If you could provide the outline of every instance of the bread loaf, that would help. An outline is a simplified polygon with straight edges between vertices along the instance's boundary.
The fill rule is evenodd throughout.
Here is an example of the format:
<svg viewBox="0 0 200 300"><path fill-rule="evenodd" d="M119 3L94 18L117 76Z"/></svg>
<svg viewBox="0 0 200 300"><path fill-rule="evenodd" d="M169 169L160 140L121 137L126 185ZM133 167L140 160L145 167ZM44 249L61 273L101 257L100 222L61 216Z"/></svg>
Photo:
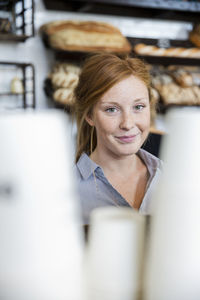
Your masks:
<svg viewBox="0 0 200 300"><path fill-rule="evenodd" d="M171 84L161 86L158 90L165 105L175 104L178 105L200 105L200 88L196 86L183 88L179 86L175 83L169 83Z"/></svg>
<svg viewBox="0 0 200 300"><path fill-rule="evenodd" d="M72 89L60 88L56 90L53 95L53 99L58 103L59 103L63 105L72 106L73 104L73 91Z"/></svg>
<svg viewBox="0 0 200 300"><path fill-rule="evenodd" d="M152 77L152 86L156 89L158 89L164 85L167 85L173 82L173 78L170 75L166 74L159 74L157 75Z"/></svg>
<svg viewBox="0 0 200 300"><path fill-rule="evenodd" d="M51 73L57 73L61 72L70 73L74 73L78 75L80 74L81 68L77 65L73 63L64 62L60 62L54 65Z"/></svg>
<svg viewBox="0 0 200 300"><path fill-rule="evenodd" d="M73 106L73 100L74 102L73 95L74 89L76 86L78 82L81 69L77 64L75 64L67 62L59 62L54 65L51 72L49 73L48 78L51 88L50 95L57 104L70 108Z"/></svg>
<svg viewBox="0 0 200 300"><path fill-rule="evenodd" d="M123 36L119 29L109 24L101 22L89 21L76 21L57 21L48 23L41 26L40 31L46 34L51 47L62 50L77 51L102 51L100 50L111 52L123 52L127 53L131 51L131 46L127 39Z"/></svg>
<svg viewBox="0 0 200 300"><path fill-rule="evenodd" d="M137 54L142 55L161 56L180 57L200 58L200 49L199 49L195 47L189 48L177 47L165 48L161 48L154 46L153 46L140 43L136 45L135 45L133 49Z"/></svg>
<svg viewBox="0 0 200 300"><path fill-rule="evenodd" d="M200 47L200 24L196 24L198 25L195 25L193 29L189 34L189 39L192 43L198 47Z"/></svg>
<svg viewBox="0 0 200 300"><path fill-rule="evenodd" d="M155 65L150 68L151 78L151 84L154 89L159 93L160 97L158 105L158 110L165 110L170 105L178 105L183 106L190 105L200 106L200 68L197 66L172 65L165 67L159 65Z"/></svg>
<svg viewBox="0 0 200 300"><path fill-rule="evenodd" d="M12 26L10 20L7 18L0 18L0 33L11 33L12 30Z"/></svg>
<svg viewBox="0 0 200 300"><path fill-rule="evenodd" d="M194 83L192 75L188 72L183 69L180 68L172 72L172 75L176 82L176 83L182 87L189 87L194 85Z"/></svg>
<svg viewBox="0 0 200 300"><path fill-rule="evenodd" d="M11 82L11 93L18 94L23 94L24 92L24 88L23 83L21 79L17 77L14 77Z"/></svg>
<svg viewBox="0 0 200 300"><path fill-rule="evenodd" d="M78 81L79 78L77 74L73 73L57 72L52 74L51 79L53 86L56 88L60 87L65 88L73 88L77 85Z"/></svg>
<svg viewBox="0 0 200 300"><path fill-rule="evenodd" d="M167 72L171 74L171 75L178 84L183 87L196 86L194 85L200 86L200 67L196 66L179 66L171 65L167 67Z"/></svg>

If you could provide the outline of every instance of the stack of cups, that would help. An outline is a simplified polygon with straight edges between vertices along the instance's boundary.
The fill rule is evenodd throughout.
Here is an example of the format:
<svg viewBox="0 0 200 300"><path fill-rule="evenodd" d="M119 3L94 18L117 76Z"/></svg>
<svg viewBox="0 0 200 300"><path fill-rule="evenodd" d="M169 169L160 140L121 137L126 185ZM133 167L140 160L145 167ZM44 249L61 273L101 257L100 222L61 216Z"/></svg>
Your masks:
<svg viewBox="0 0 200 300"><path fill-rule="evenodd" d="M164 139L161 149L161 156L164 161L164 169L163 176L157 191L154 196L155 200L154 215L152 219L152 224L150 240L150 248L148 252L144 290L145 294L144 300L200 300L200 286L199 282L200 278L200 108L183 108L181 109L174 109L168 112L166 119L168 134Z"/></svg>
<svg viewBox="0 0 200 300"><path fill-rule="evenodd" d="M86 299L89 300L123 300L121 299L132 300L139 299L141 288L141 282L143 253L145 224L145 217L141 215L129 208L105 207L94 210L91 215L91 224L88 239L87 260L86 293Z"/></svg>

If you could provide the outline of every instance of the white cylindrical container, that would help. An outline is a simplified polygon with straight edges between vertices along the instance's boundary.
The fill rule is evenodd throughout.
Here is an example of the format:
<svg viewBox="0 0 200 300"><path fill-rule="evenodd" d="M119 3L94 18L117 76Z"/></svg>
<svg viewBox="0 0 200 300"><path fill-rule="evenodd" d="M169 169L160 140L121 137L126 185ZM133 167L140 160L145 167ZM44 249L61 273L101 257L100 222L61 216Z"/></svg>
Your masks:
<svg viewBox="0 0 200 300"><path fill-rule="evenodd" d="M91 300L122 300L120 299L133 300L138 299L141 291L141 276L143 253L143 249L145 222L145 217L139 214L131 208L126 208L107 207L103 208L98 208L91 213L91 222L88 241L87 262L86 291L87 296L86 299Z"/></svg>
<svg viewBox="0 0 200 300"><path fill-rule="evenodd" d="M83 234L80 228L80 214L75 187L73 173L73 141L70 135L70 124L66 114L52 110L48 111L6 114L0 116L0 222L0 299L9 300L67 300L80 300L82 296L81 292L82 282L82 268Z"/></svg>
<svg viewBox="0 0 200 300"><path fill-rule="evenodd" d="M148 250L148 259L146 267L145 283L144 286L145 300L200 300L200 286L199 282L200 274L200 170L200 108L184 108L170 110L166 117L166 122L168 133L164 138L161 149L161 156L164 162L164 172L159 186L154 196L154 213L152 219L150 242L150 247Z"/></svg>

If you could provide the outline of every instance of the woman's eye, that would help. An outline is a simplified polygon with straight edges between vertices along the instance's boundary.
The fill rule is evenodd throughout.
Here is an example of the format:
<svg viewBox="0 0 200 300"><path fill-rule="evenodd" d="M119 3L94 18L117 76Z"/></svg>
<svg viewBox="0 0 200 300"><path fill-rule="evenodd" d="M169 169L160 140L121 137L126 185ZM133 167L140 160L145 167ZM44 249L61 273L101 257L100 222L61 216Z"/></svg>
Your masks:
<svg viewBox="0 0 200 300"><path fill-rule="evenodd" d="M106 111L107 112L112 113L117 112L117 108L113 107L109 107L111 108L107 108Z"/></svg>
<svg viewBox="0 0 200 300"><path fill-rule="evenodd" d="M134 107L137 111L138 111L142 110L145 106L140 104L139 104Z"/></svg>

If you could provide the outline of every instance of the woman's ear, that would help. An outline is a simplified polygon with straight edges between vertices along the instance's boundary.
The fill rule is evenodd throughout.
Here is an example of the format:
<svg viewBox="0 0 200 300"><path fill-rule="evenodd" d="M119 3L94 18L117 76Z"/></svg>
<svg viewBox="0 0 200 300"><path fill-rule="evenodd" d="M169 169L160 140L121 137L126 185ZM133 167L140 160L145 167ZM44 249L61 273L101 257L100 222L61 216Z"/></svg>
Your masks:
<svg viewBox="0 0 200 300"><path fill-rule="evenodd" d="M89 114L85 117L86 122L91 126L94 126L94 122L93 121L92 116L93 115Z"/></svg>

